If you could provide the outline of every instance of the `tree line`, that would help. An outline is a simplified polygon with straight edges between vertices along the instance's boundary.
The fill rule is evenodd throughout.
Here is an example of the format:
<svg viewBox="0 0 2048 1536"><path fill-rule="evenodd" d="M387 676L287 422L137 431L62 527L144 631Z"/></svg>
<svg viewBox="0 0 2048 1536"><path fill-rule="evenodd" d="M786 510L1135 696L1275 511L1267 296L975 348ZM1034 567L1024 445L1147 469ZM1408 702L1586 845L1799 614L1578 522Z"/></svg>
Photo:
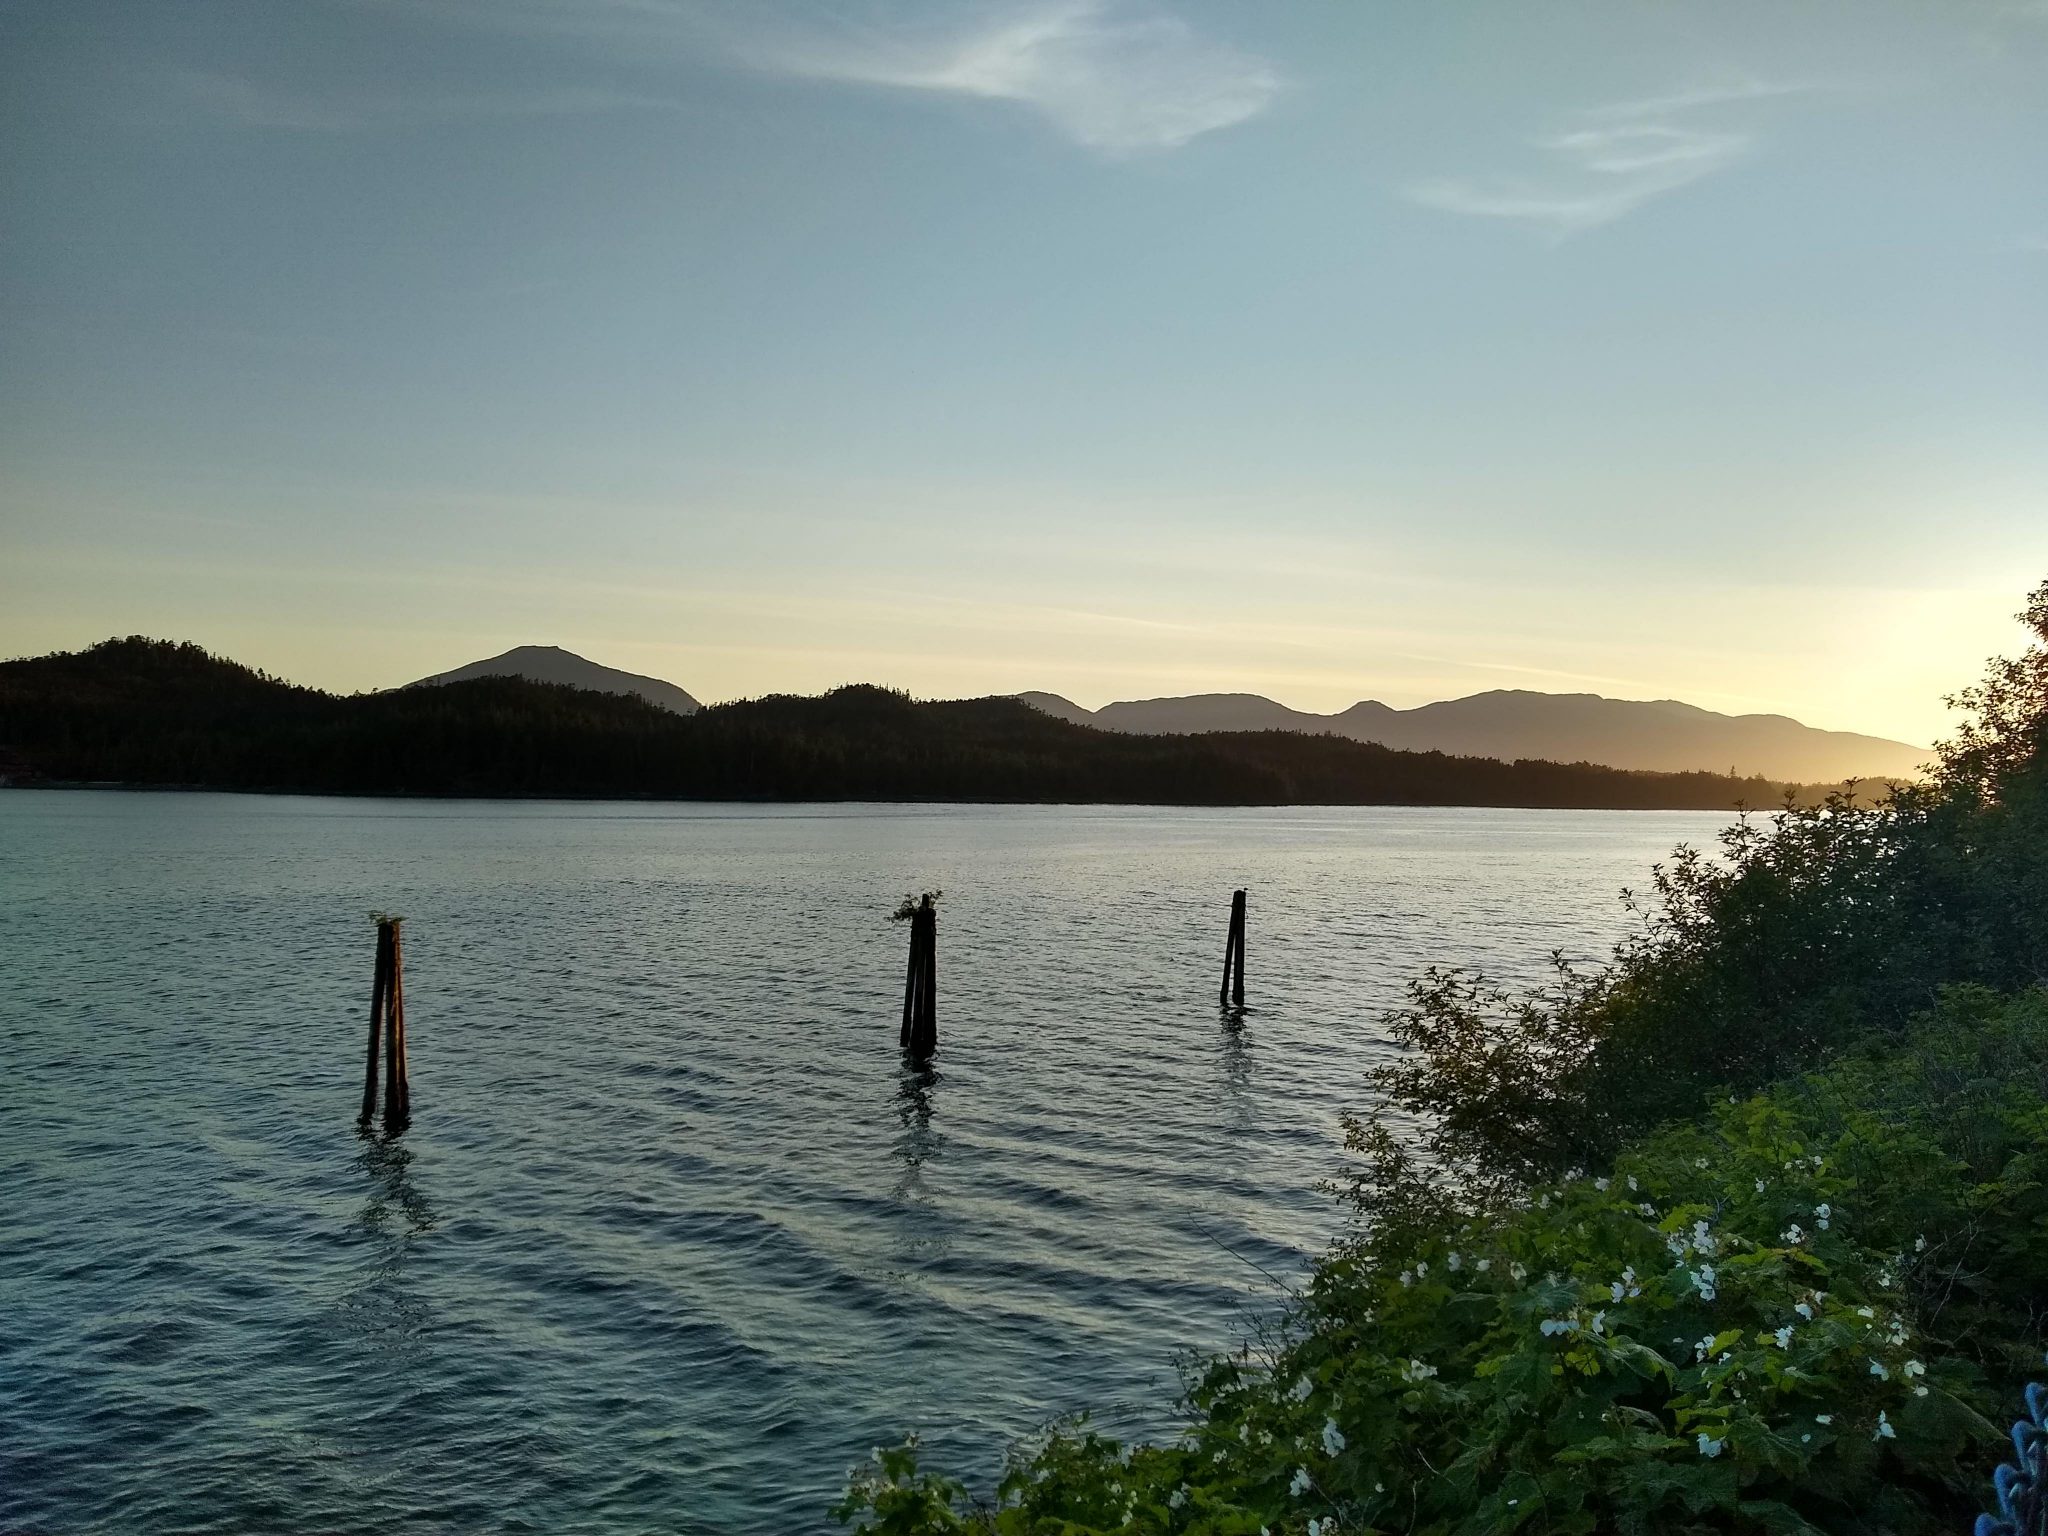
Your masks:
<svg viewBox="0 0 2048 1536"><path fill-rule="evenodd" d="M925 702L876 685L849 685L816 697L772 696L676 715L639 699L508 677L346 696L304 688L184 643L131 636L72 652L0 663L0 769L15 782L87 783L377 795L803 800L869 800L1226 805L1382 804L1717 810L1780 803L1792 785L1707 772L1663 773L1395 750L1339 737L1277 731L1168 736L1124 735L1067 723L1007 697Z"/></svg>

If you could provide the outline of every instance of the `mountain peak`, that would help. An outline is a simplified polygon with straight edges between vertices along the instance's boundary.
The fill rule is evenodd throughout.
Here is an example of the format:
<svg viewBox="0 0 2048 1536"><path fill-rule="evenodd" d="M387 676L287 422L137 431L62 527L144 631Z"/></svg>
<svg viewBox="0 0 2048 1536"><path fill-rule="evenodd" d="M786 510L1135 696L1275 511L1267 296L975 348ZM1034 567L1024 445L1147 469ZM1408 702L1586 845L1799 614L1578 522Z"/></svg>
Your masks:
<svg viewBox="0 0 2048 1536"><path fill-rule="evenodd" d="M679 714L693 714L701 707L695 698L673 683L604 666L555 645L520 645L501 654L415 681L405 687L436 686L490 676L518 676L533 681L583 688L599 692L637 696L647 702Z"/></svg>

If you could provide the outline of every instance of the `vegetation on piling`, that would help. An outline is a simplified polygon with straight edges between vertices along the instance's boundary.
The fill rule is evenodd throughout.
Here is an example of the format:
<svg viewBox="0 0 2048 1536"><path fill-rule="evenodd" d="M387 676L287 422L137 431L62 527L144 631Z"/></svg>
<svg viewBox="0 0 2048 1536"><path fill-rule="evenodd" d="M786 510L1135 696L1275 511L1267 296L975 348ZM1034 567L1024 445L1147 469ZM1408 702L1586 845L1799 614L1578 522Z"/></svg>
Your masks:
<svg viewBox="0 0 2048 1536"><path fill-rule="evenodd" d="M676 715L636 698L500 677L342 698L289 684L188 645L131 637L77 652L0 663L0 758L45 781L355 794L1275 805L1384 804L1695 809L1777 804L1788 785L1722 774L1633 772L1591 765L1452 757L1288 731L1141 737L1072 725L1009 698L925 702L865 684L814 697L773 696Z"/></svg>
<svg viewBox="0 0 2048 1536"><path fill-rule="evenodd" d="M1431 974L1393 1024L1409 1053L1373 1084L1386 1112L1425 1129L1403 1140L1372 1116L1352 1122L1346 1192L1359 1214L1269 1342L1190 1373L1179 1440L1128 1446L1072 1423L1021 1450L988 1504L919 1464L914 1440L857 1472L838 1514L862 1532L1086 1536L1086 1532L1291 1533L1934 1533L1967 1529L2048 1335L2048 649L2036 645L1962 697L1975 714L1926 784L1873 808L1834 798L1732 832L1718 861L1684 853L1660 873L1641 928L1596 972L1561 967L1553 987L1518 997L1456 970ZM2048 583L2023 616L2048 643Z"/></svg>

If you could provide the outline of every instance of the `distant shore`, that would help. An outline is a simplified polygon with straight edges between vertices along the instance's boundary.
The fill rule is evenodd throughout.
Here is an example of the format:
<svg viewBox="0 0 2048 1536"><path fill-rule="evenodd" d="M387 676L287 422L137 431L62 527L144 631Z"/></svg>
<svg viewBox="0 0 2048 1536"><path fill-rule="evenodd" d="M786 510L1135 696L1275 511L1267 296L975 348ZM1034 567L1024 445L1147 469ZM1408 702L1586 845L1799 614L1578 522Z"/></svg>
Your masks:
<svg viewBox="0 0 2048 1536"><path fill-rule="evenodd" d="M446 798L707 802L1236 806L1404 806L1731 811L1819 801L1829 789L1713 772L1676 773L1399 750L1342 736L1283 730L1150 735L1104 730L1061 720L1009 697L927 702L865 684L810 697L776 696L677 714L634 697L504 676L345 697L292 685L189 645L136 638L0 665L0 778L27 785Z"/></svg>

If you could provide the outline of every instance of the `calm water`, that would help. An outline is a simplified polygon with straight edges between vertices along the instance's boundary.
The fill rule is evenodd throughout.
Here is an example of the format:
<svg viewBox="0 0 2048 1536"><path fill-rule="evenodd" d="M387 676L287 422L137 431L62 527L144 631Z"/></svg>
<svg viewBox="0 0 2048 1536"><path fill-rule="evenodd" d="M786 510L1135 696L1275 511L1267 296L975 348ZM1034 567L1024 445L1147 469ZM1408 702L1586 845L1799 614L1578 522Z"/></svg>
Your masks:
<svg viewBox="0 0 2048 1536"><path fill-rule="evenodd" d="M1375 1019L1424 964L1458 959L1529 977L1549 949L1597 950L1624 926L1616 895L1676 842L1709 840L1719 818L1677 813L488 804L8 791L0 813L0 1528L39 1531L812 1531L869 1446L919 1427L949 1464L988 1483L1007 1443L1055 1415L1093 1404L1119 1427L1166 1430L1176 1348L1230 1346L1246 1322L1336 1229L1340 1214L1313 1187L1337 1165L1337 1119L1384 1048ZM376 907L403 912L415 1126L394 1146L358 1139L355 1126ZM908 1076L894 1047L906 931L882 920L903 890L942 885L937 1074ZM1249 1016L1233 1029L1214 1006L1230 889L1250 887Z"/></svg>

